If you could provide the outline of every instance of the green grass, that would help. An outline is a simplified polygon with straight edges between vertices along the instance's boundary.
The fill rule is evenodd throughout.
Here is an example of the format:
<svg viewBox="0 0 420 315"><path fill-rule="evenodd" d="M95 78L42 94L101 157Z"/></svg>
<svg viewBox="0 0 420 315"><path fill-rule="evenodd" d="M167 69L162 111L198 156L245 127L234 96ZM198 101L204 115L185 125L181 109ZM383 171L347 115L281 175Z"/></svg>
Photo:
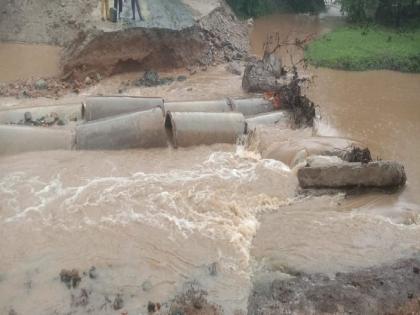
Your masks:
<svg viewBox="0 0 420 315"><path fill-rule="evenodd" d="M345 27L336 30L314 41L306 48L305 55L310 64L317 66L324 67L348 70L363 70L384 69L395 70L405 72L420 72L420 29L409 31L402 33L394 30L376 27L365 28L355 27Z"/></svg>

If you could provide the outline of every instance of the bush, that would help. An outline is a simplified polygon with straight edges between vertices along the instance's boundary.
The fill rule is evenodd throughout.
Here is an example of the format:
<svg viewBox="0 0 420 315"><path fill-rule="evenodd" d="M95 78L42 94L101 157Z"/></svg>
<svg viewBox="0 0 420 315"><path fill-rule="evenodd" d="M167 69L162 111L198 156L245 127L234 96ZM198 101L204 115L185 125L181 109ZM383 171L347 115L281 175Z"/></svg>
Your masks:
<svg viewBox="0 0 420 315"><path fill-rule="evenodd" d="M229 4L238 15L244 17L254 17L272 13L275 12L317 12L321 11L325 9L325 5L324 0L226 0Z"/></svg>

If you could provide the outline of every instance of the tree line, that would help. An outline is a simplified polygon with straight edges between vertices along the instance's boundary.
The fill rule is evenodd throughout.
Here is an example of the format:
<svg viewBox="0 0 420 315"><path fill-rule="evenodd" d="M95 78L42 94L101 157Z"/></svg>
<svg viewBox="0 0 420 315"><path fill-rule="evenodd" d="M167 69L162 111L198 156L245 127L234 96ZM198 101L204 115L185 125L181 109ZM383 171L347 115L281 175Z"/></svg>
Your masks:
<svg viewBox="0 0 420 315"><path fill-rule="evenodd" d="M413 21L420 24L420 0L335 0L336 3L341 6L342 11L348 18L352 22L360 23L361 22L374 22L383 24L394 25L398 27L407 22ZM243 17L258 16L275 12L319 12L325 10L326 4L324 0L227 0L236 13Z"/></svg>

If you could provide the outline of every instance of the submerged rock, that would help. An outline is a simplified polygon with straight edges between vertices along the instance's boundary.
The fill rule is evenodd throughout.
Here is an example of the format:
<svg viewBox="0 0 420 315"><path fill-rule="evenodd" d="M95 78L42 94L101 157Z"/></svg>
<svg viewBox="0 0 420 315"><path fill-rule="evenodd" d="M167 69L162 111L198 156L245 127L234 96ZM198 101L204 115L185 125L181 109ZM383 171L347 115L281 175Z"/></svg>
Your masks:
<svg viewBox="0 0 420 315"><path fill-rule="evenodd" d="M240 63L235 61L228 63L225 68L228 72L238 76L242 75L242 68Z"/></svg>
<svg viewBox="0 0 420 315"><path fill-rule="evenodd" d="M81 280L81 278L79 274L79 271L75 269L71 270L67 270L63 269L60 273L60 280L64 283L65 283L68 288L72 288L70 287L76 288L79 284Z"/></svg>
<svg viewBox="0 0 420 315"><path fill-rule="evenodd" d="M121 295L119 294L118 293L114 300L113 305L113 309L115 310L119 310L123 308L124 306L124 300L123 300Z"/></svg>
<svg viewBox="0 0 420 315"><path fill-rule="evenodd" d="M148 280L144 281L142 284L142 288L144 292L149 292L152 288L153 287L151 282Z"/></svg>
<svg viewBox="0 0 420 315"><path fill-rule="evenodd" d="M89 278L94 279L96 279L98 276L98 271L97 273L96 267L92 266L89 270L88 275L89 273Z"/></svg>
<svg viewBox="0 0 420 315"><path fill-rule="evenodd" d="M38 91L39 90L47 89L48 85L46 81L42 79L41 79L35 82L35 87Z"/></svg>

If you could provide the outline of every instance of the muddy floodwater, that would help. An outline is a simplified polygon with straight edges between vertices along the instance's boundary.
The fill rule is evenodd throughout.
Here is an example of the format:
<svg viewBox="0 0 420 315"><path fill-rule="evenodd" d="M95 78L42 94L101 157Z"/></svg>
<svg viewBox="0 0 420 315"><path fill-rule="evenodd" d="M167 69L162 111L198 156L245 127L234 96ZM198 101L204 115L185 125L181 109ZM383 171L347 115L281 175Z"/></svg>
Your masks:
<svg viewBox="0 0 420 315"><path fill-rule="evenodd" d="M38 78L53 77L60 74L60 63L61 48L53 46L33 44L9 43L0 43L0 82L8 82L33 78Z"/></svg>
<svg viewBox="0 0 420 315"><path fill-rule="evenodd" d="M251 252L259 263L257 267L272 271L292 269L333 274L338 271L346 271L390 261L416 253L420 248L420 168L417 159L420 153L420 143L417 136L420 131L420 99L419 95L420 75L386 71L351 72L309 67L308 72L314 76L314 82L308 87L306 92L316 104L320 105L321 118L317 127L317 134L327 136L341 136L356 139L368 145L372 152L374 158L399 160L405 165L408 177L407 187L400 193L390 195L379 193L374 193L342 200L327 197L300 203L263 217ZM341 20L334 17L328 17L321 19L299 15L274 15L255 21L255 30L251 36L254 53L261 54L264 41L268 34L279 33L281 39L297 37L317 36L343 24ZM282 50L279 54L289 63L289 52ZM296 62L302 55L292 51Z"/></svg>
<svg viewBox="0 0 420 315"><path fill-rule="evenodd" d="M309 68L316 79L306 92L320 107L321 118L316 129L317 135L350 137L367 144L375 157L400 160L407 168L408 186L398 194L373 193L346 198L341 194L319 197L296 196L297 181L294 169L278 161L267 159L241 145L217 145L174 150L170 148L113 152L37 152L0 157L0 314L7 314L12 308L19 314L116 314L112 303L119 294L124 300L123 310L131 314L146 314L148 301L166 302L183 289L185 282L196 281L209 292L209 300L221 305L227 314L234 314L235 310L246 310L249 291L254 277L297 270L330 274L393 261L420 252L420 168L417 161L420 151L420 75L386 71L350 72ZM278 32L283 38L294 34L305 37L309 34L319 35L344 23L336 17L319 17L299 15L276 15L256 20L251 39L254 54L262 54L262 44L269 34ZM189 88L177 86L140 90L132 94L168 96L172 99L187 99L192 95L208 99L243 95L238 77L220 77L224 72L220 67L196 75L191 79ZM83 276L79 288L70 290L60 281L59 272L63 269L77 268ZM90 291L88 307L76 302L82 288ZM306 137L312 131L302 130L293 133L295 137ZM92 88L92 93L102 93L108 89L99 86ZM89 277L88 271L92 266L96 266L96 277ZM111 78L104 86L116 88Z"/></svg>

